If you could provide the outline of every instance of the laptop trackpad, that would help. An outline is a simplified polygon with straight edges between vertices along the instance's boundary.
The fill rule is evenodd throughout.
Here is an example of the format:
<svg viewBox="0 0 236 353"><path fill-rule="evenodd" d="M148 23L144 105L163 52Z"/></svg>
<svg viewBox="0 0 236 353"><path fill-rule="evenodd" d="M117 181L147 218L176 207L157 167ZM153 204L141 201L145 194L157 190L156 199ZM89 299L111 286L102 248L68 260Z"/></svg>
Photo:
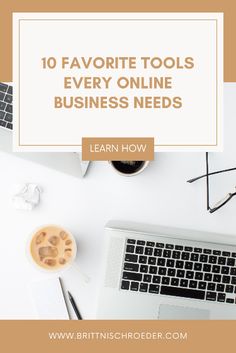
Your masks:
<svg viewBox="0 0 236 353"><path fill-rule="evenodd" d="M158 318L161 320L205 320L209 319L210 313L210 311L208 310L194 308L181 306L167 305L161 304L159 308L159 314Z"/></svg>

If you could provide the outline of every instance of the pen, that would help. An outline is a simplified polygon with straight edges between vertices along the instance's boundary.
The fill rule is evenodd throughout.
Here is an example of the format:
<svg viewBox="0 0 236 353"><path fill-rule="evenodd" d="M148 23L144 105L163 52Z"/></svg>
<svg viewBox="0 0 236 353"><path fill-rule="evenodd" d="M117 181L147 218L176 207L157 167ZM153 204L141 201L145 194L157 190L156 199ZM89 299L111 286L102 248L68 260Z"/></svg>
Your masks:
<svg viewBox="0 0 236 353"><path fill-rule="evenodd" d="M69 291L68 292L69 299L76 315L78 319L78 320L82 320L82 318L77 306L74 300L74 299Z"/></svg>

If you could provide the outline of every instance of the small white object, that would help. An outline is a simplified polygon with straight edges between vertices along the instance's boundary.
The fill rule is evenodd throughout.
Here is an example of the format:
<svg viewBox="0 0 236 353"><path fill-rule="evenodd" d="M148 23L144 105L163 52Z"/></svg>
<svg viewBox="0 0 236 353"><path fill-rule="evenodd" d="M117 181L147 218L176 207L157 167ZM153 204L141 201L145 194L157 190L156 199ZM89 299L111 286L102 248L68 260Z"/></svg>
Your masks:
<svg viewBox="0 0 236 353"><path fill-rule="evenodd" d="M41 190L37 184L29 183L25 183L27 184L22 184L17 186L16 188L17 190L15 195L13 196L12 201L15 208L19 210L27 210L29 211L39 204L40 200L40 198Z"/></svg>
<svg viewBox="0 0 236 353"><path fill-rule="evenodd" d="M30 289L33 300L35 307L37 313L38 319L47 320L69 320L69 316L62 289L59 278L50 278L52 279L47 279L34 282L30 284Z"/></svg>

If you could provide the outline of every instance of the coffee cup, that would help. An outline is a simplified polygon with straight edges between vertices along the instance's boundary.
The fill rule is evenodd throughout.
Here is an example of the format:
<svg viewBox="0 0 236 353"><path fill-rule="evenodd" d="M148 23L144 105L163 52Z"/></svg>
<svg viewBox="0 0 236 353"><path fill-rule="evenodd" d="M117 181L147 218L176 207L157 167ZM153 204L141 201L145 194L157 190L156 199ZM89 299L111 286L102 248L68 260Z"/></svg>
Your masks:
<svg viewBox="0 0 236 353"><path fill-rule="evenodd" d="M132 176L140 174L147 166L149 163L149 161L110 161L110 163L115 170L120 174L124 176Z"/></svg>
<svg viewBox="0 0 236 353"><path fill-rule="evenodd" d="M30 235L29 240L27 247L27 252L32 263L42 270L58 272L66 269L71 266L76 256L77 248L75 240L73 236L69 231L62 227L57 225L44 225L37 229Z"/></svg>

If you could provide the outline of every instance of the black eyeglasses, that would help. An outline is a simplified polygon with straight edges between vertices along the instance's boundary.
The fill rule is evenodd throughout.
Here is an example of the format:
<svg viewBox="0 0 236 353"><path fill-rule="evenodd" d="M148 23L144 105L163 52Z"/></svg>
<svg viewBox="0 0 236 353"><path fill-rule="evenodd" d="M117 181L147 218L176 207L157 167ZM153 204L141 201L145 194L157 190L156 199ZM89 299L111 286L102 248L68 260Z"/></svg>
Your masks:
<svg viewBox="0 0 236 353"><path fill-rule="evenodd" d="M209 180L209 176L222 173L228 172L236 170L236 168L233 168L221 170L209 173L208 153L207 151L206 153L206 174L200 176L189 180L186 182L190 183L194 182L205 177L206 177L207 197L207 210L211 213L212 213L216 211L222 207L232 199L236 194L236 188L235 186L235 191L231 193L229 193L222 199L218 202L212 207L210 207L210 197L209 192L210 194Z"/></svg>

